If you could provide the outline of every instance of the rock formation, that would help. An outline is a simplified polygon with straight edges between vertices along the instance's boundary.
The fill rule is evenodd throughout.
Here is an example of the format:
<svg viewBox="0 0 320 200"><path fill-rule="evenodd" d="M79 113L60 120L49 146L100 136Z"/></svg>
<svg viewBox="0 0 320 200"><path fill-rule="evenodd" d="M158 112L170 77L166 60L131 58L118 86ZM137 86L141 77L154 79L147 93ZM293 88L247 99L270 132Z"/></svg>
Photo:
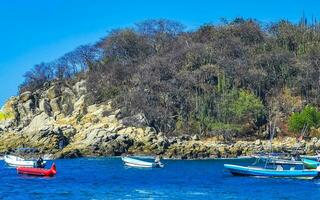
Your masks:
<svg viewBox="0 0 320 200"><path fill-rule="evenodd" d="M129 117L121 118L120 110L112 107L112 103L108 102L98 105L89 105L85 81L81 81L70 85L56 81L51 83L46 83L42 89L33 93L29 92L25 92L19 96L11 98L2 109L3 112L11 114L9 118L0 122L0 153L3 154L16 148L25 147L30 147L37 148L40 154L52 154L58 157L63 157L72 158L84 156L100 156L130 154L143 154L152 155L159 154L169 158L190 159L210 158L243 155L247 155L255 152L266 151L269 149L269 141L260 139L249 141L240 140L228 141L223 138L218 136L206 137L201 138L197 135L191 136L187 135L167 137L164 133L158 133L152 128L147 126L146 120L143 114L140 114ZM275 151L290 151L296 148L297 142L295 138L283 138L274 140L273 147ZM316 137L309 142L302 141L299 148L308 153L313 153L315 149L320 148L320 141Z"/></svg>

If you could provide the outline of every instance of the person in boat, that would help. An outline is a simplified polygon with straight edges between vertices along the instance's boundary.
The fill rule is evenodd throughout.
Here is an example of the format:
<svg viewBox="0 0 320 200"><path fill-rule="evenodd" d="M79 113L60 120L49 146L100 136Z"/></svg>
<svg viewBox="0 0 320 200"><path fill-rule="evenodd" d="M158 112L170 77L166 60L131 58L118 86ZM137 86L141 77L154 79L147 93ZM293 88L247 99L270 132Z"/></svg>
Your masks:
<svg viewBox="0 0 320 200"><path fill-rule="evenodd" d="M158 155L158 157L157 155L154 162L158 165L161 166L162 165L161 161L161 157Z"/></svg>
<svg viewBox="0 0 320 200"><path fill-rule="evenodd" d="M36 168L44 168L44 161L42 157L40 155L36 162Z"/></svg>
<svg viewBox="0 0 320 200"><path fill-rule="evenodd" d="M160 161L160 156L156 156L155 161L155 163L159 163Z"/></svg>
<svg viewBox="0 0 320 200"><path fill-rule="evenodd" d="M292 154L291 159L291 161L297 161L301 159L299 155L300 154Z"/></svg>

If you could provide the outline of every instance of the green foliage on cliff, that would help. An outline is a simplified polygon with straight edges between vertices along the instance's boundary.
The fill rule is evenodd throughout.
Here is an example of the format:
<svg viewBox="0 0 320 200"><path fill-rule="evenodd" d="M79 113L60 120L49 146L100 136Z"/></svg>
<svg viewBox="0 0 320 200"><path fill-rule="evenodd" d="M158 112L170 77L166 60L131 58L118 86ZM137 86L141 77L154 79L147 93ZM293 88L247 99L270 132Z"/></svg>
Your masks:
<svg viewBox="0 0 320 200"><path fill-rule="evenodd" d="M301 112L297 112L292 114L289 119L289 128L291 131L300 132L303 128L306 125L309 130L311 127L318 128L320 125L320 112L315 107L311 106L306 106Z"/></svg>
<svg viewBox="0 0 320 200"><path fill-rule="evenodd" d="M264 106L259 98L251 93L251 92L243 90L231 90L231 91L224 95L220 102L219 103L219 107L221 115L221 121L228 122L232 122L241 123L251 119L256 119L260 117L264 114Z"/></svg>
<svg viewBox="0 0 320 200"><path fill-rule="evenodd" d="M176 123L176 131L180 132L184 132L201 133L214 131L221 130L228 130L241 131L241 128L244 122L250 122L250 120L257 120L265 114L265 107L260 99L249 91L243 90L231 89L233 90L225 90L224 89L225 93L215 97L211 96L207 96L200 100L198 112L192 113L185 121L180 114ZM216 113L212 113L212 107L216 107Z"/></svg>
<svg viewBox="0 0 320 200"><path fill-rule="evenodd" d="M212 131L236 131L240 132L242 129L242 125L236 124L228 124L224 123L214 122L209 125L209 130Z"/></svg>
<svg viewBox="0 0 320 200"><path fill-rule="evenodd" d="M0 121L8 120L9 119L13 118L13 114L12 113L8 113L2 112L0 110Z"/></svg>

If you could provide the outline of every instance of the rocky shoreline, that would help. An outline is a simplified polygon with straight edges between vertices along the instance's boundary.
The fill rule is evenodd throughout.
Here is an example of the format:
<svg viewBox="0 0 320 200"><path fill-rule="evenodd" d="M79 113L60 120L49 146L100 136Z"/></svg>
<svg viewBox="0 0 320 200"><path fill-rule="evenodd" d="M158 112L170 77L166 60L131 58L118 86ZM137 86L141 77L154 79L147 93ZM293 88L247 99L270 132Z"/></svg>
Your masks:
<svg viewBox="0 0 320 200"><path fill-rule="evenodd" d="M128 117L122 117L121 110L113 108L111 101L98 105L88 105L85 81L80 81L73 85L69 85L57 82L46 84L42 89L33 93L26 92L17 97L11 98L2 109L2 112L9 113L11 117L0 122L0 154L4 154L17 148L30 147L38 149L37 154L50 154L57 158L95 157L104 156L119 156L124 154L141 155L161 155L166 158L181 159L200 159L244 156L259 152L269 151L270 145L268 140L262 140L254 137L249 140L240 138L226 139L221 135L201 137L193 135L168 136L149 127L143 114L139 114ZM303 154L314 154L316 150L320 148L320 141L315 137L308 141L298 142L296 138L284 137L273 140L273 152L289 152L299 148Z"/></svg>

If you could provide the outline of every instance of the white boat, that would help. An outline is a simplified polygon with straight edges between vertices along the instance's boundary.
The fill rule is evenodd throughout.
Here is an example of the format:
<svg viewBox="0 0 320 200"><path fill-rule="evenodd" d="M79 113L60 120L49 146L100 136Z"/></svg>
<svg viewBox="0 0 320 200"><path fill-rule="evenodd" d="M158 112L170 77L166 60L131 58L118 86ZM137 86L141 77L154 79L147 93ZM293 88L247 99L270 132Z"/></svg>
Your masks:
<svg viewBox="0 0 320 200"><path fill-rule="evenodd" d="M122 160L126 166L142 168L161 168L165 166L160 162L159 163L153 162L148 162L132 158L128 157L122 157Z"/></svg>
<svg viewBox="0 0 320 200"><path fill-rule="evenodd" d="M4 157L4 161L10 166L15 167L19 166L28 167L35 167L36 165L36 161L32 160L26 160L22 158L16 156L10 155L5 155Z"/></svg>

